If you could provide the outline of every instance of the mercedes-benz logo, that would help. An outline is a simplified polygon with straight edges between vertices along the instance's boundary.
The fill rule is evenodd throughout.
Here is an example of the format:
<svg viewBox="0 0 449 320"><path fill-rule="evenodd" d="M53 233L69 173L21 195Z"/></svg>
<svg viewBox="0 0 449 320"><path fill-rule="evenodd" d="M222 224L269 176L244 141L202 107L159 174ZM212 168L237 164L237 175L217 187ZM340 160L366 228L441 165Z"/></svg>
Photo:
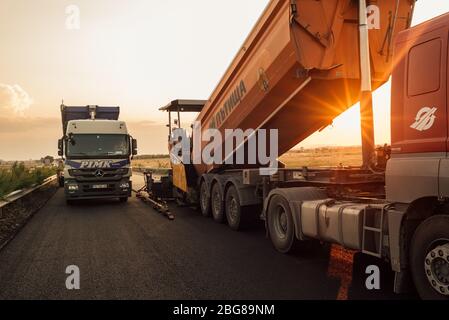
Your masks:
<svg viewBox="0 0 449 320"><path fill-rule="evenodd" d="M104 176L104 172L102 170L98 170L95 172L95 176L98 177L103 177Z"/></svg>

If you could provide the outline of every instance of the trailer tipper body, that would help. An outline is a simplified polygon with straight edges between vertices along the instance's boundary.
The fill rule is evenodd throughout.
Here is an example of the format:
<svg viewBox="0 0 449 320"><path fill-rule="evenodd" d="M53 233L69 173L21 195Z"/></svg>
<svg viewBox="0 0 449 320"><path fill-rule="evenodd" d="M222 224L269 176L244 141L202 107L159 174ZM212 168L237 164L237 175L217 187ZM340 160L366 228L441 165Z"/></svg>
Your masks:
<svg viewBox="0 0 449 320"><path fill-rule="evenodd" d="M132 189L131 175L132 177L131 157L137 153L137 145L136 140L131 138L125 122L118 120L120 111L119 107L111 107L89 106L79 107L62 105L61 110L63 137L58 143L59 155L64 157L64 164L63 179L60 179L61 186L65 188L66 203L71 204L74 200L106 198L118 198L125 203L131 195Z"/></svg>
<svg viewBox="0 0 449 320"><path fill-rule="evenodd" d="M213 127L222 130L235 128L244 129L279 129L279 154L285 153L321 128L328 126L339 115L360 100L361 90L361 80L359 38L358 2L353 0L297 1L280 0L271 1L199 116L203 131ZM393 48L392 39L401 31L409 27L412 16L412 3L408 0L403 1L380 0L373 3L369 36L369 44L371 61L372 87L377 88L389 79L393 62L392 56ZM201 174L209 171L214 168L197 165L196 170Z"/></svg>
<svg viewBox="0 0 449 320"><path fill-rule="evenodd" d="M260 164L232 165L224 161L219 163L178 163L180 154L172 153L174 190L179 200L198 203L204 216L212 215L216 222L226 223L234 230L241 230L255 215L263 219L273 246L282 253L287 253L307 242L318 241L333 243L388 261L395 273L395 291L400 292L413 281L421 297L428 299L449 299L449 190L447 90L449 15L439 17L410 30L415 1L405 0L354 1L350 0L272 0L208 101L176 100L160 110L179 115L183 112L199 112L198 120L202 131L216 129L226 137L225 130L255 130L257 136L262 129L278 129L280 156L312 134L330 124L332 120L360 100L363 162L360 167L318 168L281 168L270 176L261 175ZM372 92L388 80L393 75L392 98L392 147L375 148L373 127ZM180 127L180 118L173 126L170 115L170 150L175 149L179 141L173 139L174 125ZM239 147L234 148L222 158L234 157ZM199 148L202 152L210 143L205 139ZM193 135L193 150L196 139Z"/></svg>

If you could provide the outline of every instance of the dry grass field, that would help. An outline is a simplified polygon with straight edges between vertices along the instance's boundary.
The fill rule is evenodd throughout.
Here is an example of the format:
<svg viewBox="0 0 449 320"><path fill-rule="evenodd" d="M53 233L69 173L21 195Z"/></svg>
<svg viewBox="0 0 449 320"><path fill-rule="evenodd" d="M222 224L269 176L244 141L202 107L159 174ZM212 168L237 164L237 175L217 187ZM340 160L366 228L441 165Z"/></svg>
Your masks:
<svg viewBox="0 0 449 320"><path fill-rule="evenodd" d="M163 157L165 158L160 157L162 158L146 159L137 159L133 160L132 164L134 168L138 168L159 169L165 169L170 168L170 161L169 157Z"/></svg>
<svg viewBox="0 0 449 320"><path fill-rule="evenodd" d="M347 166L357 166L361 165L362 161L361 147L327 147L323 148L319 148L298 150L291 151L283 155L280 159L288 168L313 167L324 167Z"/></svg>
<svg viewBox="0 0 449 320"><path fill-rule="evenodd" d="M331 167L343 165L344 166L356 166L362 163L361 147L326 147L324 148L320 148L296 150L291 151L282 156L280 159L288 168L313 167ZM133 161L133 166L137 168L148 168L159 169L170 168L169 158L161 156L159 157L144 156Z"/></svg>

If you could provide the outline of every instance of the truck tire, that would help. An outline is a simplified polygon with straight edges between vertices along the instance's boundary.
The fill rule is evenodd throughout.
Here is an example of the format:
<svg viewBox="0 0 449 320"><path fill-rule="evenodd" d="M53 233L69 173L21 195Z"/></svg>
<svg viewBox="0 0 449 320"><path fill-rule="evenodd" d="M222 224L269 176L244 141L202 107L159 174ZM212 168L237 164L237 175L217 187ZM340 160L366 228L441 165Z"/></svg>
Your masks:
<svg viewBox="0 0 449 320"><path fill-rule="evenodd" d="M423 222L417 229L412 239L410 251L410 262L413 279L418 293L423 300L449 300L449 216L445 215L438 215L430 218Z"/></svg>
<svg viewBox="0 0 449 320"><path fill-rule="evenodd" d="M186 196L182 191L175 187L173 187L172 192L174 199L175 197L175 202L178 207L184 207L187 205Z"/></svg>
<svg viewBox="0 0 449 320"><path fill-rule="evenodd" d="M64 186L64 177L60 176L58 178L58 183L60 188L63 188Z"/></svg>
<svg viewBox="0 0 449 320"><path fill-rule="evenodd" d="M205 217L210 217L211 213L211 207L209 193L209 189L206 182L202 182L200 186L200 206L201 214Z"/></svg>
<svg viewBox="0 0 449 320"><path fill-rule="evenodd" d="M224 223L225 219L224 207L222 194L221 189L218 183L215 183L212 188L211 197L211 208L212 214L214 221L221 224Z"/></svg>
<svg viewBox="0 0 449 320"><path fill-rule="evenodd" d="M272 244L277 251L286 254L292 252L297 241L295 237L295 227L289 203L285 198L279 195L274 195L270 202L267 215L267 225Z"/></svg>
<svg viewBox="0 0 449 320"><path fill-rule="evenodd" d="M226 193L225 202L225 206L226 218L229 226L232 230L236 231L240 231L247 226L247 217L245 208L241 206L239 196L235 186L230 186Z"/></svg>

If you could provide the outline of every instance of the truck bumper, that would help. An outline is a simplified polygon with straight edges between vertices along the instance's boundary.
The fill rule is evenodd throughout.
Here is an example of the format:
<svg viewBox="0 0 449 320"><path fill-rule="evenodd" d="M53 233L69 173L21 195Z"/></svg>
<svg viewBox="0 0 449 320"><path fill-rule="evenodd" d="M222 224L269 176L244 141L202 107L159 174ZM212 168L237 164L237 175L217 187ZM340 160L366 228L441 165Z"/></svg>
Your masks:
<svg viewBox="0 0 449 320"><path fill-rule="evenodd" d="M65 181L65 193L66 199L70 200L81 199L97 199L118 198L131 197L132 193L132 183L130 180L112 181L102 181L82 182L78 182L74 180Z"/></svg>

